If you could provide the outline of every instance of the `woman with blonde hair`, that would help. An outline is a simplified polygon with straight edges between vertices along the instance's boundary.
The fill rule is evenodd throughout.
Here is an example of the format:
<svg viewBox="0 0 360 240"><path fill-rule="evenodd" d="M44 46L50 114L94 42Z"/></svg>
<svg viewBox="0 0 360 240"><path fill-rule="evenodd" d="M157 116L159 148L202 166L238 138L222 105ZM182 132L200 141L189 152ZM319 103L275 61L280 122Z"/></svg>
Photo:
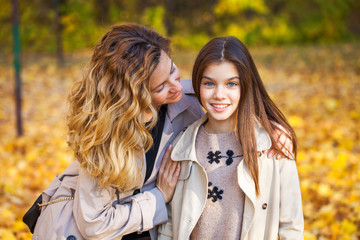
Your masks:
<svg viewBox="0 0 360 240"><path fill-rule="evenodd" d="M41 214L36 224L33 239L113 239L120 238L127 239L150 238L148 233L140 234L167 220L165 203L170 201L180 168L168 158L170 142L179 131L200 117L204 112L195 98L188 95L192 93L191 81L180 81L179 71L170 58L169 40L161 36L151 29L135 24L114 25L111 30L103 36L101 41L95 48L85 76L73 86L69 96L70 110L68 116L69 137L68 141L76 159L63 173L56 177L42 195ZM156 176L159 170L163 173L157 180Z"/></svg>

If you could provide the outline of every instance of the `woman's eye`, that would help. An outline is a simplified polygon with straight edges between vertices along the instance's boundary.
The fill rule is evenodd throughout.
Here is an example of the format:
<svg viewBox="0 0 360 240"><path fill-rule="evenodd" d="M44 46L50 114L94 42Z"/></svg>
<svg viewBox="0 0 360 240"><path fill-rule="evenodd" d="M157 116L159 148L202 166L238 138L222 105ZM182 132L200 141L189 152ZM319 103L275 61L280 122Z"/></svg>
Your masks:
<svg viewBox="0 0 360 240"><path fill-rule="evenodd" d="M175 72L176 68L175 64L173 64L171 70L170 74L173 74Z"/></svg>
<svg viewBox="0 0 360 240"><path fill-rule="evenodd" d="M230 87L233 87L237 85L236 83L232 82L228 83L229 88Z"/></svg>
<svg viewBox="0 0 360 240"><path fill-rule="evenodd" d="M158 87L156 88L155 93L160 93L164 88L164 83L162 84Z"/></svg>
<svg viewBox="0 0 360 240"><path fill-rule="evenodd" d="M204 85L207 86L213 86L215 85L211 82L205 82Z"/></svg>

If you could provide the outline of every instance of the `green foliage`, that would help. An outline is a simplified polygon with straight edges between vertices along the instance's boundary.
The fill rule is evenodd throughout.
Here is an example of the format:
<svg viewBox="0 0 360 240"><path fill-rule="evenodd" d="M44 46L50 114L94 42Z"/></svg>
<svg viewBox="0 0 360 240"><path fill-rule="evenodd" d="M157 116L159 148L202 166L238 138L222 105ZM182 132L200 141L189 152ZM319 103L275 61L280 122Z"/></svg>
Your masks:
<svg viewBox="0 0 360 240"><path fill-rule="evenodd" d="M164 23L165 10L163 6L158 6L154 7L147 7L142 17L141 22L146 25L150 26L156 29L157 32L164 35L166 34L166 29Z"/></svg>
<svg viewBox="0 0 360 240"><path fill-rule="evenodd" d="M349 38L350 34L346 27L347 17L354 1L355 0L328 0L304 1L298 0L288 1L277 0L268 2L273 8L279 5L277 15L274 15L274 19L283 18L291 27L296 34L289 40L292 42L333 42Z"/></svg>
<svg viewBox="0 0 360 240"><path fill-rule="evenodd" d="M360 21L360 5L358 0L293 0L289 1L281 0L199 0L195 1L189 0L156 1L152 0L145 1L135 0L130 1L124 0L92 0L88 1L80 0L58 0L61 4L62 39L65 52L70 52L93 47L110 25L128 22L135 22L155 28L161 34L172 38L174 44L180 48L198 49L209 39L215 36L226 35L236 36L248 45L270 44L275 45L293 43L327 43L359 39L360 33L360 28L355 22ZM28 52L43 52L56 53L55 24L56 11L54 7L54 0L33 0L31 1L19 1L21 18L20 27L22 50ZM0 40L1 52L11 53L12 49L11 16L11 1L2 1L0 11ZM105 2L106 8L98 8Z"/></svg>
<svg viewBox="0 0 360 240"><path fill-rule="evenodd" d="M193 34L189 35L185 34L180 34L174 35L171 39L173 44L177 47L181 49L186 49L199 51L198 50L204 46L210 39L211 38L204 33L199 33L197 34Z"/></svg>
<svg viewBox="0 0 360 240"><path fill-rule="evenodd" d="M263 0L240 0L242 1L236 0L219 0L217 6L216 4L215 11L216 15L220 16L229 14L230 15L237 15L242 11L248 10L252 10L258 13L264 14L268 13L268 9Z"/></svg>
<svg viewBox="0 0 360 240"><path fill-rule="evenodd" d="M11 1L1 2L0 13L0 53L11 48L12 48L11 37L10 37L12 32L11 31L12 26L9 24L10 20L11 17L9 13L11 13L11 6L10 2ZM8 49L4 49L7 47Z"/></svg>
<svg viewBox="0 0 360 240"><path fill-rule="evenodd" d="M306 0L295 0L291 1L275 0L271 1L261 0L251 1L229 0L220 0L215 7L215 13L219 20L214 27L216 33L224 35L233 35L239 38L248 44L272 44L295 43L318 42L333 42L350 39L351 35L347 27L347 17L355 0L318 0L314 1Z"/></svg>
<svg viewBox="0 0 360 240"><path fill-rule="evenodd" d="M70 0L67 2L66 9L64 5L63 8L64 15L61 20L63 27L63 33L64 45L65 51L72 51L90 47L94 46L101 34L102 26L97 24L94 17L95 14L94 5L87 1Z"/></svg>

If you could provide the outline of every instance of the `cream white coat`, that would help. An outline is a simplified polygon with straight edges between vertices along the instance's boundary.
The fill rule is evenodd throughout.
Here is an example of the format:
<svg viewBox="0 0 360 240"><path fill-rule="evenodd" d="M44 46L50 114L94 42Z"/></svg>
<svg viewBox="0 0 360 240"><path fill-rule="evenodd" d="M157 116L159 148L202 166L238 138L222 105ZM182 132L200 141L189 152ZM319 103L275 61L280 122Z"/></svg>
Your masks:
<svg viewBox="0 0 360 240"><path fill-rule="evenodd" d="M263 128L256 124L256 134L259 169L259 180L261 196L256 197L254 183L248 170L243 161L241 161L237 168L237 173L238 183L245 194L245 200L241 236L241 240L269 240L284 239L303 239L304 219L303 221L302 202L299 181L295 160L290 160L285 158L278 160L274 157L269 159L266 154L261 153L271 148L271 141L269 136ZM207 120L207 114L203 118L194 123L190 126L178 137L171 156L173 160L181 162L181 172L179 180L177 184L174 196L168 206L169 221L158 228L158 239L174 239L183 240L188 239L202 213L207 200L208 190L208 183L207 174L196 158L195 140L200 126Z"/></svg>

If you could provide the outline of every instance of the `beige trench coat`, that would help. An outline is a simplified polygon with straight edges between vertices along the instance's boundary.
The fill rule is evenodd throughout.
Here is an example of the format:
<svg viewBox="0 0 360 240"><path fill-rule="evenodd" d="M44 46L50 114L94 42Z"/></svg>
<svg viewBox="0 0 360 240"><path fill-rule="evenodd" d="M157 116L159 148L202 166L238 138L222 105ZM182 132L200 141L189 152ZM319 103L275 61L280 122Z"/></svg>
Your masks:
<svg viewBox="0 0 360 240"><path fill-rule="evenodd" d="M155 186L156 176L166 149L180 131L184 128L200 118L204 113L200 105L197 100L193 95L191 79L180 80L183 87L183 97L179 102L168 105L163 132L153 171L150 177L147 181L144 186L138 186L141 190L140 194L133 195L133 191L124 192L119 194L119 200L115 189L110 187L106 188L100 188L95 180L79 167L79 163L76 161L69 166L65 171L54 179L48 188L42 194L44 202L66 197L74 197L74 200L62 201L42 208L42 211L35 227L34 234L32 239L37 240L65 239L73 237L77 239L121 239L121 236L134 232L139 232L152 229L150 232L152 239L156 239L156 230L151 228L167 220L167 215L166 206L162 195ZM142 170L143 176L145 176L146 166Z"/></svg>
<svg viewBox="0 0 360 240"><path fill-rule="evenodd" d="M257 149L259 153L259 182L261 195L257 198L255 192L255 188L249 171L242 160L238 166L237 171L238 183L245 194L245 200L241 236L241 240L277 240L278 236L282 239L303 239L303 230L304 226L301 195L297 170L295 161L283 158L279 160L272 158L268 158L266 154L260 154L271 147L271 140L265 130L257 124L256 131ZM207 114L204 117L187 128L185 132L177 139L178 141L174 148L171 156L173 160L181 162L181 171L173 199L168 205L169 221L158 228L158 239L171 239L182 240L189 239L191 233L200 217L207 200L208 190L208 183L207 174L196 158L195 140L200 126L207 120Z"/></svg>

